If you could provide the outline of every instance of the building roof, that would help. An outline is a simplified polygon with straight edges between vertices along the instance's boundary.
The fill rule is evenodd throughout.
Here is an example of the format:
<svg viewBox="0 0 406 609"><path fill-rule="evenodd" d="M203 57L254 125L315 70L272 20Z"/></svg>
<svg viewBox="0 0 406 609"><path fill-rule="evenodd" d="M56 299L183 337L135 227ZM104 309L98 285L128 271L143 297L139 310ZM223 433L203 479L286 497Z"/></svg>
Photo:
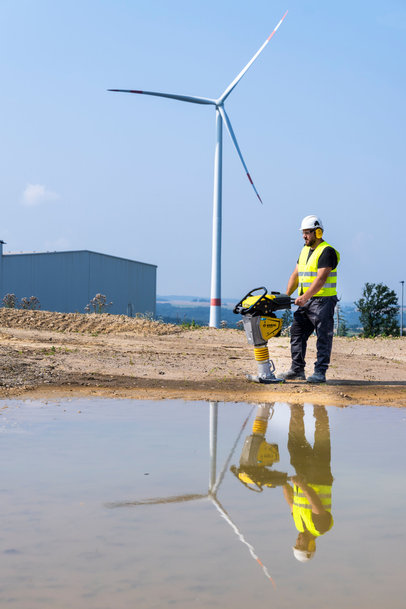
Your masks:
<svg viewBox="0 0 406 609"><path fill-rule="evenodd" d="M102 256L107 256L107 257L134 263L150 266L157 268L157 265L136 260L129 259L122 257L112 255L93 251L89 250L68 250L64 251L28 252L3 252L3 256L23 256L42 255L65 254L79 254L84 253Z"/></svg>

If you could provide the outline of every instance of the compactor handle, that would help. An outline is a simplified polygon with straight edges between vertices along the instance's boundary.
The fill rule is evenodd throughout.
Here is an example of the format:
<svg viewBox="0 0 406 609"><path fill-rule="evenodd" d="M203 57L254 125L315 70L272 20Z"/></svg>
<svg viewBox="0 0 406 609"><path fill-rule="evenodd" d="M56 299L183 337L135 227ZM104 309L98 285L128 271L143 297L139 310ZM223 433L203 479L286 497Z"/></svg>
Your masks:
<svg viewBox="0 0 406 609"><path fill-rule="evenodd" d="M256 482L253 482L254 485L255 483L255 487L251 487L249 484L242 480L240 479L238 475L239 471L236 467L237 466L232 466L231 465L230 470L241 483L247 488L251 491L258 493L263 492L263 488Z"/></svg>
<svg viewBox="0 0 406 609"><path fill-rule="evenodd" d="M248 293L237 303L233 309L233 313L238 314L244 315L248 313L255 305L257 305L260 300L265 297L268 292L266 288L263 286L252 290ZM242 305L243 301L255 294L253 293L260 290L264 291L263 292L257 301L254 302L250 307L244 308Z"/></svg>

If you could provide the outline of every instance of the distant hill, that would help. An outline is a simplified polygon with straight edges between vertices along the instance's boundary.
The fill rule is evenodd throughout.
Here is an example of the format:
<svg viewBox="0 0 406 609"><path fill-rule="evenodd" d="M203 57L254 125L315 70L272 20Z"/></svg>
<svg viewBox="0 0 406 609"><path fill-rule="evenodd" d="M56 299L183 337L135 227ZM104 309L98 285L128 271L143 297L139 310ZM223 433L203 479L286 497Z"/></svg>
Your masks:
<svg viewBox="0 0 406 609"><path fill-rule="evenodd" d="M339 302L341 315L344 319L348 328L352 331L360 331L361 327L358 311L353 303L343 302Z"/></svg>
<svg viewBox="0 0 406 609"><path fill-rule="evenodd" d="M200 299L185 301L178 300L170 301L165 301L163 296L162 300L157 300L156 307L156 317L161 318L164 322L177 324L190 323L194 322L200 325L208 325L210 314L210 304L209 300ZM231 305L226 303L222 307L221 320L227 322L227 327L235 327L237 321L241 318L232 312L232 308L237 301Z"/></svg>
<svg viewBox="0 0 406 609"><path fill-rule="evenodd" d="M162 296L157 296L156 313L157 318L161 318L164 322L177 324L190 323L194 322L200 325L208 325L210 313L209 299L200 297L180 295ZM354 304L349 302L340 302L340 313L350 331L354 333L358 332L360 329L359 315ZM227 327L236 327L236 323L242 318L238 315L235 315L232 310L238 299L224 299L222 309L221 320L227 322Z"/></svg>
<svg viewBox="0 0 406 609"><path fill-rule="evenodd" d="M156 299L158 303L159 302L178 303L186 304L191 302L193 306L196 304L205 304L209 305L210 301L210 297L204 297L188 295L157 295ZM233 305L237 302L237 298L222 298L222 301L224 304Z"/></svg>

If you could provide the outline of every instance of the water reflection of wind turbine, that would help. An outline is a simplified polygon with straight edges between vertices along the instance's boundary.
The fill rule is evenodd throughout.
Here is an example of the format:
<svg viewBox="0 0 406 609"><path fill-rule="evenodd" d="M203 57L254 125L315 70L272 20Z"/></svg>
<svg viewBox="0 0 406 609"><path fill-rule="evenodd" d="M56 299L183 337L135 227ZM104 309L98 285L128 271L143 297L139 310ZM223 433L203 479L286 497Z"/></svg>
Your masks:
<svg viewBox="0 0 406 609"><path fill-rule="evenodd" d="M265 575L271 582L275 588L275 583L267 568L256 553L254 546L247 541L237 525L233 520L217 498L217 493L223 480L235 450L255 407L253 406L245 419L223 467L217 477L217 441L218 419L218 402L210 402L210 463L209 488L207 494L188 494L150 498L132 501L125 501L108 503L104 504L109 508L130 507L145 505L151 505L175 503L207 499L211 501L223 518L231 527L239 539L248 549L252 557L261 567Z"/></svg>

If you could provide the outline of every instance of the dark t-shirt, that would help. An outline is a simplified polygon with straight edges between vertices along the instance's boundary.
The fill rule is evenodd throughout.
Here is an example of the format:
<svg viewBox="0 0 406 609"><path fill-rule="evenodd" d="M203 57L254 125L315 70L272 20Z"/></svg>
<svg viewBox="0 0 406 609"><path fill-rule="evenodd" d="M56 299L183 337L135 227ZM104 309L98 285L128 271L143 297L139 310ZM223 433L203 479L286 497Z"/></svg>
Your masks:
<svg viewBox="0 0 406 609"><path fill-rule="evenodd" d="M323 251L320 256L318 260L318 268L323 268L330 267L335 270L338 264L338 260L336 252L334 248L328 245ZM309 249L308 257L308 261L310 257L315 250Z"/></svg>

